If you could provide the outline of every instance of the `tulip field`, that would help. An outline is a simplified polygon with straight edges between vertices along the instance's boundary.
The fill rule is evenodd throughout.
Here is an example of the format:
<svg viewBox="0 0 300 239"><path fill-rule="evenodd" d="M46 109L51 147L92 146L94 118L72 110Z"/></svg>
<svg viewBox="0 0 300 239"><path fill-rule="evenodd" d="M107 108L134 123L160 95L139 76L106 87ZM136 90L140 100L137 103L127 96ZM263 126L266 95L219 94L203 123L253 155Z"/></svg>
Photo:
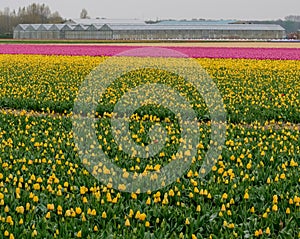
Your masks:
<svg viewBox="0 0 300 239"><path fill-rule="evenodd" d="M180 134L181 129L175 114L169 110L155 105L143 106L130 116L130 129L132 140L139 145L146 146L150 141L148 133L152 125L159 124L166 130L165 147L157 154L147 159L136 156L136 152L129 154L124 152L114 139L110 121L115 104L129 89L142 84L157 83L167 85L181 93L190 103L197 116L199 141L191 166L184 174L172 183L154 191L125 193L120 184L117 188L110 184L104 184L93 176L79 156L80 149L76 147L72 125L73 106L82 83L94 68L116 54L136 47L131 46L2 44L0 50L0 238L129 238L193 238L300 238L300 48L271 48L171 47L193 59L207 72L218 89L223 100L227 117L225 141L217 161L204 178L198 176L206 152L210 146L211 122L207 107L201 95L180 76L158 69L146 68L124 74L109 85L99 102L95 115L98 121L95 128L98 140L97 144L115 165L123 169L123 174L119 177L127 178L129 173L159 172L161 168L171 162L181 141ZM146 61L147 56L119 56L120 62L130 62L130 57L139 57L140 62ZM190 155L190 149L186 149L185 155ZM105 174L111 174L107 168ZM152 57L154 61L160 59Z"/></svg>

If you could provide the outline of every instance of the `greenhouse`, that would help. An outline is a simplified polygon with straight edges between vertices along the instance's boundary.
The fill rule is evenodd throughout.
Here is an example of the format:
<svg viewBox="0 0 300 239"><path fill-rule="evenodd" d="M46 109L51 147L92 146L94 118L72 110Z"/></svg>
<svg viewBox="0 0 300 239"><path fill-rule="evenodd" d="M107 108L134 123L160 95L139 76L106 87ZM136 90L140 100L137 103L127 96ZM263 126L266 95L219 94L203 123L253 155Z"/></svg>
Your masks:
<svg viewBox="0 0 300 239"><path fill-rule="evenodd" d="M214 39L284 39L286 36L285 30L279 25L249 24L187 24L186 25L182 24L148 24L141 22L122 23L118 22L103 23L103 21L92 23L94 21L86 21L79 24L75 22L71 22L64 24L19 24L14 30L14 39L46 39L99 40L191 40Z"/></svg>

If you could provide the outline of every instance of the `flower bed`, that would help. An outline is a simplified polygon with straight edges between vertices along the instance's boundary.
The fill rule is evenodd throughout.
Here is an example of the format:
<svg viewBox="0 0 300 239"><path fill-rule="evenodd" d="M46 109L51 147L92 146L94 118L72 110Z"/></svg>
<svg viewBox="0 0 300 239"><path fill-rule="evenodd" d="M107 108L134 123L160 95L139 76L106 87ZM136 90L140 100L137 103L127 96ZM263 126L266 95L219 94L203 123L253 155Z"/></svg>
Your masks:
<svg viewBox="0 0 300 239"><path fill-rule="evenodd" d="M300 48L243 48L213 47L166 47L166 48L178 51L190 57L197 58L237 58L252 59L295 60L300 60ZM140 46L132 46L94 45L61 45L27 44L0 44L0 54L30 54L53 55L61 55L84 56L112 56L125 51L137 48L143 48Z"/></svg>
<svg viewBox="0 0 300 239"><path fill-rule="evenodd" d="M166 144L157 154L147 158L138 157L135 149L130 154L118 145L111 130L111 119L115 104L128 90L144 83L157 83L170 86L188 99L197 116L199 141L190 168L174 182L158 190L145 193L133 192L123 192L124 185L103 184L95 179L85 166L88 160L80 158L80 149L76 148L72 127L73 105L81 83L94 68L107 59L106 55L119 53L125 47L55 46L17 45L1 46L0 51L5 54L0 55L0 228L0 237L19 238L110 238L256 238L299 238L299 223L300 197L299 193L300 127L300 65L295 50L273 49L269 51L262 49L240 51L233 49L223 50L212 48L202 52L202 48L182 48L191 57L204 57L195 59L209 74L218 88L223 99L227 113L227 122L225 139L221 154L204 179L199 178L205 155L210 145L212 129L206 106L201 96L184 79L161 70L148 68L130 72L117 79L109 85L97 108L95 129L98 142L94 142L91 148L99 148L116 165L122 169L122 175L114 175L110 169L95 165L93 170L114 177L127 178L129 173L144 174L156 172L173 161L181 141L181 129L174 113L155 106L144 106L129 117L130 140L141 146L149 145L152 139L148 134L151 127L159 124L166 134L158 134ZM215 56L229 58L252 58L265 60L208 58ZM190 155L192 149L184 148L184 156ZM131 58L121 56L119 61L128 62ZM183 64L184 69L190 69ZM140 61L146 60L141 56Z"/></svg>

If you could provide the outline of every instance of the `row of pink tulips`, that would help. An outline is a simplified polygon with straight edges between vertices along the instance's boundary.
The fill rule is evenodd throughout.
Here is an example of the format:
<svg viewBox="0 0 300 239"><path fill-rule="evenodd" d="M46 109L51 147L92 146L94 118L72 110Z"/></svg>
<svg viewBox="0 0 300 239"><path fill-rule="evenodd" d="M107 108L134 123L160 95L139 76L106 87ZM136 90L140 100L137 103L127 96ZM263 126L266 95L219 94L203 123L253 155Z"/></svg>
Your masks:
<svg viewBox="0 0 300 239"><path fill-rule="evenodd" d="M233 58L256 59L288 60L300 60L300 48L240 48L218 47L163 47L173 50L175 50L189 57L196 58ZM55 45L33 44L0 44L0 54L29 54L52 55L69 55L80 56L84 55L93 56L111 56L116 55L128 50L139 48L142 46L128 46L98 45ZM146 51L143 48L144 55L147 51L151 55L151 47Z"/></svg>

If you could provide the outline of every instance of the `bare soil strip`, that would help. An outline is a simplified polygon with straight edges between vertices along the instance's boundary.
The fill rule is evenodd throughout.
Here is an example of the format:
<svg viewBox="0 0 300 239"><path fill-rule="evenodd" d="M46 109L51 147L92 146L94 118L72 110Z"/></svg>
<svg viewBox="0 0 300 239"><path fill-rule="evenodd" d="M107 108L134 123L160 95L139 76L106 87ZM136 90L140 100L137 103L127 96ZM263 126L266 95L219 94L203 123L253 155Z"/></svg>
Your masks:
<svg viewBox="0 0 300 239"><path fill-rule="evenodd" d="M35 44L58 45L96 45L119 46L153 46L160 47L158 46L167 47L177 47L175 46L182 47L230 47L253 48L295 48L300 49L300 41L210 41L184 41L186 42L178 41L180 42L173 41L165 42L167 41L158 42L160 41L147 42L131 41L117 42L119 41L114 42L110 41L111 42L99 41L100 42L94 41L65 41L57 42L49 40L44 42L24 41L20 42L16 40L15 41L10 39L9 40L1 39L0 44Z"/></svg>

